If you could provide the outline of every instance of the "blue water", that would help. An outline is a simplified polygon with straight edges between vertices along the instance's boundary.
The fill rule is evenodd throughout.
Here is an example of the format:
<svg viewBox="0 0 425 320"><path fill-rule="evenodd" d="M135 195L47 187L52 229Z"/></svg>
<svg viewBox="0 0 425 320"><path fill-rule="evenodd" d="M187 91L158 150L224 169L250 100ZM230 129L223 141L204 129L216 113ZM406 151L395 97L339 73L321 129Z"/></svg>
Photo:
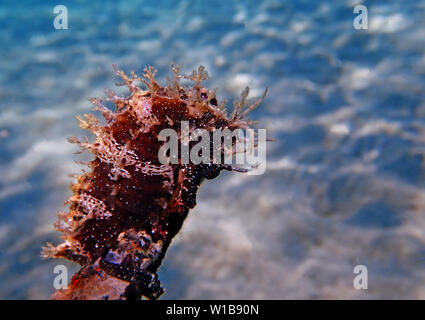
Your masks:
<svg viewBox="0 0 425 320"><path fill-rule="evenodd" d="M166 298L274 298L346 298L365 299L388 298L425 298L425 189L424 155L425 151L425 0L377 1L277 1L74 1L67 3L52 1L2 1L0 7L0 299L46 299L53 291L53 267L59 263L67 265L72 275L77 265L64 261L41 261L39 248L47 241L60 242L60 235L52 228L56 213L69 195L70 174L79 172L79 166L72 161L87 159L88 155L75 156L76 147L66 142L66 137L85 134L78 126L74 116L90 111L89 97L104 95L104 88L111 88L125 94L125 88L114 88L116 81L112 63L129 72L151 64L158 69L158 79L163 83L171 73L170 62L178 63L187 74L202 64L209 72L208 86L219 88L219 98L232 102L248 84L253 97L260 95L266 86L271 89L263 104L251 115L276 141L268 145L266 174L259 176L226 173L202 186L196 207L168 252L159 276L167 289ZM369 289L360 291L353 288L353 269L358 263L369 267ZM68 30L56 30L53 26L53 7L64 3L68 9ZM353 9L358 3L368 7L368 30L355 30Z"/></svg>

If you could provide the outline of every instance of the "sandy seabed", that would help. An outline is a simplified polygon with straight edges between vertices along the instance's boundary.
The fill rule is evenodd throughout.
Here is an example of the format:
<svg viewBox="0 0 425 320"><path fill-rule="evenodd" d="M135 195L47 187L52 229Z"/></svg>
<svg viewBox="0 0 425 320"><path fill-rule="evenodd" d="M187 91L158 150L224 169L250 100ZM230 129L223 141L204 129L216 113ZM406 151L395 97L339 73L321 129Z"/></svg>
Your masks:
<svg viewBox="0 0 425 320"><path fill-rule="evenodd" d="M72 273L79 266L65 261L41 261L40 250L46 241L58 242L60 234L52 228L57 212L70 194L68 174L77 173L81 167L72 161L87 158L73 154L78 148L66 142L66 137L86 135L78 127L75 116L90 111L89 97L104 96L104 88L113 88L117 80L111 67L114 63L127 72L134 70L139 73L148 64L157 67L160 81L171 75L170 62L178 63L186 73L202 64L210 71L208 86L219 88L218 97L232 102L248 84L252 97L260 95L267 85L271 89L263 105L250 116L277 141L268 145L267 172L260 177L228 172L201 186L197 204L170 248L159 275L168 292L162 298L183 299L229 299L348 298L365 299L388 298L425 298L425 194L424 190L425 114L425 1L283 1L162 1L162 8L155 7L156 1L95 2L80 1L68 6L69 30L53 29L53 1L4 1L0 11L0 173L0 299L46 299L53 293L53 265L64 263ZM353 6L362 3L369 9L369 30L353 29ZM353 289L354 265L367 265L369 278L368 290L361 291Z"/></svg>

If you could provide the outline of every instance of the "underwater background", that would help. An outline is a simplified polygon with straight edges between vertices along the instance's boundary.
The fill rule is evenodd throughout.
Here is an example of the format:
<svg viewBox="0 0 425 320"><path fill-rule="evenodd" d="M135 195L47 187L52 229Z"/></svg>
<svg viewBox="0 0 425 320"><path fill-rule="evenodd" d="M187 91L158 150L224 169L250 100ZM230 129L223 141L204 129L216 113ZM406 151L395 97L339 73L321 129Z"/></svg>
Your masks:
<svg viewBox="0 0 425 320"><path fill-rule="evenodd" d="M63 260L41 260L40 249L47 241L58 243L61 236L53 227L57 211L66 209L62 203L71 195L69 174L79 173L81 168L74 160L88 160L90 155L74 155L78 147L67 142L66 137L89 135L79 128L75 117L91 110L90 97L105 96L104 88L116 89L117 82L112 63L129 73L132 69L140 74L144 66L153 64L158 70L159 83L172 76L170 61L180 65L187 74L203 64L211 75L206 86L219 88L218 97L232 102L248 84L251 88L251 97L259 96L268 85L269 91L264 103L250 115L276 141L267 144L267 169L264 175L252 176L236 173L222 173L220 177L201 186L195 207L169 249L158 276L167 291L162 299L359 299L402 298L425 299L425 18L425 1L298 0L244 1L221 0L141 1L19 1L1 0L0 8L0 299L47 299L53 293L54 265L63 264L69 267L71 277L79 265ZM53 8L60 3L68 8L68 30L55 30ZM368 30L355 30L353 8L360 3L368 8ZM368 290L356 290L353 286L355 265L368 267Z"/></svg>

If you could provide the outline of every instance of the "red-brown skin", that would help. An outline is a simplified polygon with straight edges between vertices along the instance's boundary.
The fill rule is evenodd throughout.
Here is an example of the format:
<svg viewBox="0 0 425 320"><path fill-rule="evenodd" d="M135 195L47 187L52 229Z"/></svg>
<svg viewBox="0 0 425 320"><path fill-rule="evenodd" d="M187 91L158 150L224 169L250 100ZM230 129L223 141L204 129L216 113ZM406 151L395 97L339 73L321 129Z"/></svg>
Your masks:
<svg viewBox="0 0 425 320"><path fill-rule="evenodd" d="M92 171L80 175L71 187L74 194L69 200L69 212L59 214L59 220L55 225L58 230L64 233L64 242L56 247L50 244L43 251L43 257L65 258L79 263L82 267L73 277L67 289L58 290L51 298L56 299L139 299L143 297L154 300L164 292L156 273L172 239L180 229L190 209L195 206L198 187L204 178L213 179L224 169L233 170L230 166L211 164L161 164L158 157L159 149L165 142L158 140L158 134L162 129L170 128L180 132L181 121L189 121L190 129L203 128L208 130L248 128L251 122L242 118L251 110L257 106L262 99L249 107L242 113L248 90L243 93L241 102L237 103L233 115L227 116L223 105L218 106L214 91L202 87L202 81L208 78L203 66L189 76L180 75L178 67L173 67L174 80L170 86L162 87L154 80L155 72L152 68L145 69L144 80L132 74L131 79L117 69L117 74L123 78L130 90L130 96L126 98L117 97L112 91L108 91L109 98L116 106L115 113L104 107L100 99L92 99L96 110L101 111L106 121L102 125L93 115L85 115L85 119L79 119L81 127L87 129L96 135L96 141L92 143L72 138L71 142L77 143L84 149L91 151L96 156L88 165ZM180 78L192 80L195 86L187 88L180 85ZM144 82L147 87L146 92L135 85L136 80Z"/></svg>

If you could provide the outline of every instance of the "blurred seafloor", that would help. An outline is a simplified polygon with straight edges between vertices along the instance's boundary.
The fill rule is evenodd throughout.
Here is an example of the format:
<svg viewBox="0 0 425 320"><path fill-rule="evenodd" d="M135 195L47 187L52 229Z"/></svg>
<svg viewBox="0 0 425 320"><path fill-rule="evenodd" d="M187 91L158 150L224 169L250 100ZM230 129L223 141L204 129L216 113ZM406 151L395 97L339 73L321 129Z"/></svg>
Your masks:
<svg viewBox="0 0 425 320"><path fill-rule="evenodd" d="M252 88L252 96L258 96L267 85L271 89L264 103L252 115L276 142L268 144L267 172L259 177L227 173L202 185L197 204L168 252L159 276L168 291L163 298L365 298L425 298L425 179L424 163L425 141L425 1L230 1L74 1L68 4L69 30L54 30L53 23L55 1L1 1L0 12L0 299L45 299L53 292L53 266L62 262L76 271L76 265L63 261L41 261L39 252L45 241L59 242L59 235L52 227L57 212L70 194L68 174L78 173L80 167L72 161L85 158L72 153L78 149L65 141L68 136L87 134L78 128L75 117L92 109L87 97L104 96L103 90L118 82L111 67L113 62L126 71L138 71L148 64L158 67L161 82L171 73L169 62L179 63L187 74L202 63L210 73L209 87L219 87L219 98L233 101L247 84ZM369 272L369 288L365 292L353 289L353 267L358 264L367 265ZM369 8L369 30L353 29L353 7L361 2Z"/></svg>

